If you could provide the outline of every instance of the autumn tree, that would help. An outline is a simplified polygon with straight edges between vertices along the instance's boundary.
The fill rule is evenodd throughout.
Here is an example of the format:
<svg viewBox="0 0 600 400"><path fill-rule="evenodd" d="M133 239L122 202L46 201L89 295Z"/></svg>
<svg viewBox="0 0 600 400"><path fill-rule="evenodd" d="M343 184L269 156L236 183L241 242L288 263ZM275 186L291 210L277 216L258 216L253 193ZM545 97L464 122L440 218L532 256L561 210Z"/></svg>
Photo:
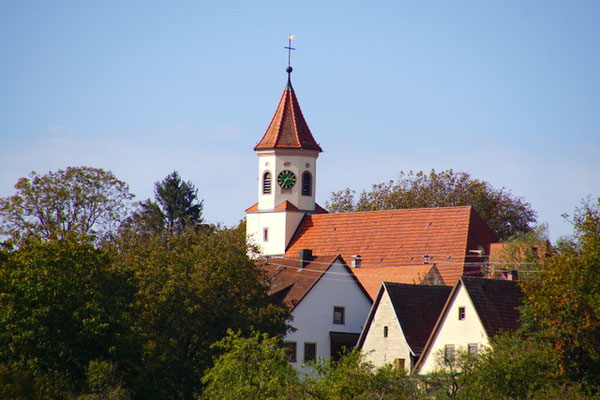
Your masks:
<svg viewBox="0 0 600 400"><path fill-rule="evenodd" d="M526 301L525 313L530 318L537 329L532 333L542 341L551 344L558 355L558 361L562 374L572 381L581 381L600 390L600 281L598 274L600 267L600 198L594 202L587 201L577 210L572 218L575 233L572 238L559 242L556 248L557 254L546 259L535 279L527 282L524 286Z"/></svg>
<svg viewBox="0 0 600 400"><path fill-rule="evenodd" d="M42 175L32 171L28 177L21 178L15 186L16 194L0 199L0 234L7 236L17 243L29 238L48 240L55 237L61 238L74 233L97 237L101 236L113 230L127 214L129 201L134 197L129 192L128 185L115 177L112 172L90 167L69 167L64 170L60 170Z"/></svg>
<svg viewBox="0 0 600 400"><path fill-rule="evenodd" d="M189 181L183 181L176 170L168 175L161 181L154 182L154 201L149 199L143 202L139 203L139 209L126 224L144 232L157 232L165 230L173 232L182 232L189 228L193 228L199 226L203 221L202 215L203 205L203 201L198 199L198 189Z"/></svg>
<svg viewBox="0 0 600 400"><path fill-rule="evenodd" d="M531 205L504 188L497 189L488 183L471 177L468 173L449 170L438 172L432 169L429 173L421 172L401 172L397 180L372 185L371 191L363 191L357 200L355 196L356 192L348 188L332 193L330 200L326 204L326 208L331 212L366 211L406 208L461 206L471 205L477 211L501 239L507 239L515 234L529 232L536 220L536 214Z"/></svg>

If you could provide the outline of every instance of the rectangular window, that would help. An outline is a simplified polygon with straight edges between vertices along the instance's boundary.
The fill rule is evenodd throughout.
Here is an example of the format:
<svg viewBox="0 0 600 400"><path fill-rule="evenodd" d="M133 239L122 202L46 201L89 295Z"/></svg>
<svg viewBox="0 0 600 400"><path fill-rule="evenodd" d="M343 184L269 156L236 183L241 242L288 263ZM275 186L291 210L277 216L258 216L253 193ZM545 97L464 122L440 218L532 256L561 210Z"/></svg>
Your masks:
<svg viewBox="0 0 600 400"><path fill-rule="evenodd" d="M455 346L453 345L446 345L444 351L444 360L446 363L450 363L454 361L454 354Z"/></svg>
<svg viewBox="0 0 600 400"><path fill-rule="evenodd" d="M266 242L268 241L268 228L264 228L263 231L263 241Z"/></svg>
<svg viewBox="0 0 600 400"><path fill-rule="evenodd" d="M383 333L383 337L388 337L388 326L384 326Z"/></svg>
<svg viewBox="0 0 600 400"><path fill-rule="evenodd" d="M398 358L394 360L394 368L396 371L405 372L405 359L403 358Z"/></svg>
<svg viewBox="0 0 600 400"><path fill-rule="evenodd" d="M296 354L296 342L284 342L284 349L287 356L289 362L295 362L297 361Z"/></svg>
<svg viewBox="0 0 600 400"><path fill-rule="evenodd" d="M311 343L305 342L304 345L304 362L308 362L317 360L316 359L316 343Z"/></svg>
<svg viewBox="0 0 600 400"><path fill-rule="evenodd" d="M345 324L345 311L344 307L342 307L336 306L335 308L334 306L333 317L333 323L336 324Z"/></svg>
<svg viewBox="0 0 600 400"><path fill-rule="evenodd" d="M478 344L468 344L468 354L471 356L476 356L478 352Z"/></svg>
<svg viewBox="0 0 600 400"><path fill-rule="evenodd" d="M465 318L465 307L459 307L458 310L458 319L460 320L464 320Z"/></svg>

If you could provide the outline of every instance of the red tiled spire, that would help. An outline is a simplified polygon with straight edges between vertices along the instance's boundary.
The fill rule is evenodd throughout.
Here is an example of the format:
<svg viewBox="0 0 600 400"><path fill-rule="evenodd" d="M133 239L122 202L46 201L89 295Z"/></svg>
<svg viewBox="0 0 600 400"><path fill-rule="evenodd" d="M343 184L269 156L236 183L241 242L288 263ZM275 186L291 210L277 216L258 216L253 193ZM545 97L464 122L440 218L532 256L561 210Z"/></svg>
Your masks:
<svg viewBox="0 0 600 400"><path fill-rule="evenodd" d="M265 133L260 141L253 150L282 149L295 149L316 150L322 153L322 149L313 137L301 111L300 107L290 80L291 67L288 67L288 82L284 90L275 113L271 122Z"/></svg>

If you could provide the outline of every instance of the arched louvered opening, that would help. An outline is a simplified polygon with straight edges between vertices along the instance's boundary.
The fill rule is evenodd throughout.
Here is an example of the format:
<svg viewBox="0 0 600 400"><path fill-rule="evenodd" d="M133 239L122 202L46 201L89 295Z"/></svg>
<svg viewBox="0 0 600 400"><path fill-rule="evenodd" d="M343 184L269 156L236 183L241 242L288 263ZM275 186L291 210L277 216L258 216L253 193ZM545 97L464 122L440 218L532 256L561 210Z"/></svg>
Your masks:
<svg viewBox="0 0 600 400"><path fill-rule="evenodd" d="M302 178L302 195L307 196L311 196L312 194L312 176L310 172L307 171L303 173Z"/></svg>
<svg viewBox="0 0 600 400"><path fill-rule="evenodd" d="M264 173L263 178L263 194L271 194L272 182L272 177L270 172L268 171Z"/></svg>

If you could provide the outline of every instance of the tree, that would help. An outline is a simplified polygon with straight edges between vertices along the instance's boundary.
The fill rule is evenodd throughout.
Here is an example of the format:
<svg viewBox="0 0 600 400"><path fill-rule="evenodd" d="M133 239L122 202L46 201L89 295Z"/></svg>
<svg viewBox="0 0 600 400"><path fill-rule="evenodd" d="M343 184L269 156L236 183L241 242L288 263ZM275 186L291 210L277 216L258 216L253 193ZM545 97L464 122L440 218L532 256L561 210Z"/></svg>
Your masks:
<svg viewBox="0 0 600 400"><path fill-rule="evenodd" d="M136 362L138 354L134 333L131 329L129 318L136 288L132 280L133 276L125 271L113 268L110 256L106 252L94 248L92 244L69 238L62 238L43 242L37 241L22 246L18 251L0 254L0 364L5 366L10 376L20 377L23 385L31 385L43 393L42 398L62 398L68 393L75 394L84 387L86 370L91 360L111 360L119 366L119 372L126 376Z"/></svg>
<svg viewBox="0 0 600 400"><path fill-rule="evenodd" d="M247 256L244 238L233 230L225 229L195 231L189 230L181 233L167 231L150 235L139 235L135 232L125 231L116 244L115 252L120 265L134 270L140 286L136 303L136 315L135 328L142 333L144 366L141 376L146 390L140 395L144 398L171 399L191 399L202 391L201 379L205 370L210 367L217 352L211 345L226 336L228 328L240 332L243 336L255 331L281 336L287 331L288 308L269 296L265 276Z"/></svg>
<svg viewBox="0 0 600 400"><path fill-rule="evenodd" d="M478 212L501 239L506 239L516 234L531 231L536 219L536 214L531 205L504 188L499 189L495 188L488 183L471 177L468 173L449 170L438 172L432 169L430 173L420 172L401 172L397 180L373 185L370 191L363 191L357 201L354 197L356 192L348 188L332 194L325 206L332 212L364 211L409 208L460 206L471 205Z"/></svg>
<svg viewBox="0 0 600 400"><path fill-rule="evenodd" d="M88 167L69 167L65 170L60 170L42 175L32 171L28 177L21 178L15 186L17 194L0 199L0 233L9 237L17 243L29 238L48 240L55 237L61 238L73 233L98 237L111 231L124 216L128 209L128 202L134 197L129 192L128 185L118 179L109 171Z"/></svg>
<svg viewBox="0 0 600 400"><path fill-rule="evenodd" d="M229 330L229 335L213 346L224 352L216 360L213 367L208 370L202 379L206 386L202 398L208 400L219 400L238 399L255 400L279 399L284 400L305 398L296 370L290 364L282 347L281 339L263 334L255 334L247 339Z"/></svg>
<svg viewBox="0 0 600 400"><path fill-rule="evenodd" d="M189 228L198 227L202 222L203 201L197 201L197 195L198 191L190 181L186 182L181 179L177 171L174 171L159 182L155 182L154 193L155 197L155 201L147 200L143 202L139 203L139 209L134 215L128 224L132 225L142 232L158 232L164 230L176 232L182 232Z"/></svg>
<svg viewBox="0 0 600 400"><path fill-rule="evenodd" d="M347 400L383 400L420 399L425 398L414 381L402 372L396 370L389 364L378 369L374 368L372 364L364 361L359 351L355 349L351 352L345 354L338 360L329 359L325 361L321 360L314 364L316 376L308 377L305 383L308 399Z"/></svg>
<svg viewBox="0 0 600 400"><path fill-rule="evenodd" d="M526 299L525 313L533 322L538 331L531 332L540 340L553 346L558 355L558 362L562 374L570 380L576 382L580 381L600 390L600 281L598 274L600 267L600 198L594 203L588 200L577 209L572 219L574 227L574 237L557 243L557 254L545 259L538 275L523 286Z"/></svg>

